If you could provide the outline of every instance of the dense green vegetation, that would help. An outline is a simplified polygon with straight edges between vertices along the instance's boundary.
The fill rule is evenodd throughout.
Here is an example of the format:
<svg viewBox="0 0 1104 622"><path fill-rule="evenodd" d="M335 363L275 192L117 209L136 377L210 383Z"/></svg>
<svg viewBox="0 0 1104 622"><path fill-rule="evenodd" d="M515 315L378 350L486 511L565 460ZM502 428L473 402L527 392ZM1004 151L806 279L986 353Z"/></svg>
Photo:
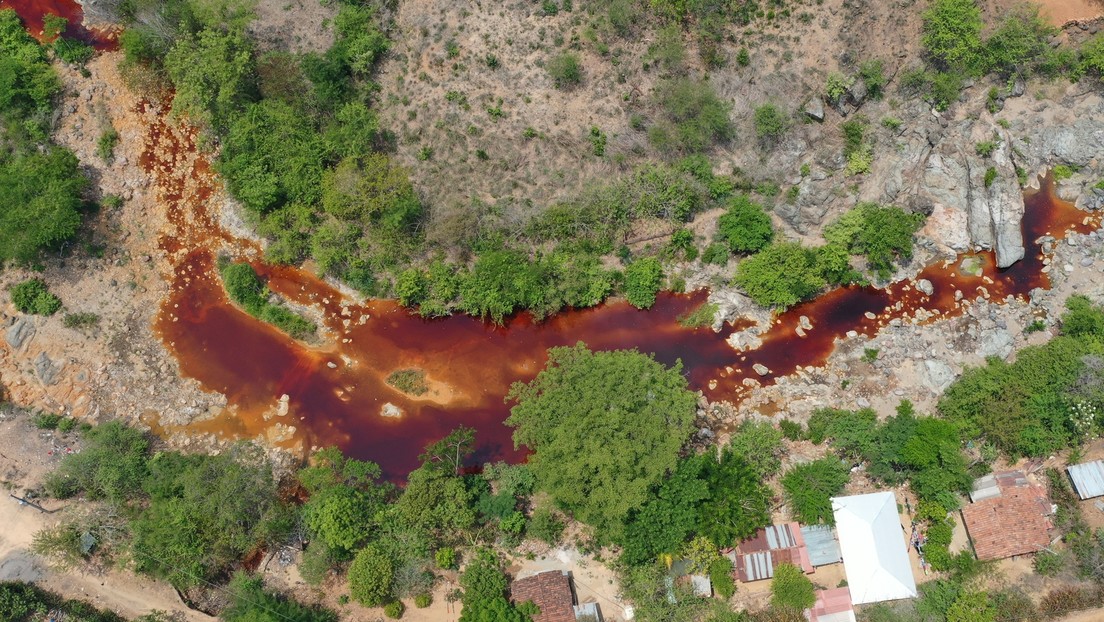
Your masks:
<svg viewBox="0 0 1104 622"><path fill-rule="evenodd" d="M753 253L761 250L773 240L774 233L771 219L765 212L762 205L752 201L747 195L737 195L731 200L727 212L718 219L718 232L733 253Z"/></svg>
<svg viewBox="0 0 1104 622"><path fill-rule="evenodd" d="M864 256L870 269L882 279L888 279L898 258L906 260L911 259L913 247L913 236L925 221L921 214L910 214L894 206L885 207L870 203L863 203L843 215L825 228L824 237L830 243L838 244L847 249L851 254Z"/></svg>
<svg viewBox="0 0 1104 622"><path fill-rule="evenodd" d="M619 537L629 513L641 507L649 492L675 464L681 447L690 434L697 399L687 388L680 366L669 370L649 357L632 351L591 352L581 343L572 348L550 348L547 367L529 384L515 384L507 398L516 403L507 424L515 428L514 441L533 450L528 463L539 486L553 497L559 505L607 537Z"/></svg>
<svg viewBox="0 0 1104 622"><path fill-rule="evenodd" d="M76 157L69 151L51 144L49 138L54 100L60 89L60 81L48 61L45 49L27 34L14 10L4 8L0 13L0 104L0 202L5 208L0 215L0 261L33 262L43 251L55 250L75 235L81 223L82 196L88 182L79 170Z"/></svg>
<svg viewBox="0 0 1104 622"><path fill-rule="evenodd" d="M219 271L228 295L232 301L239 305L249 314L273 325L296 339L303 339L314 335L317 328L314 323L296 314L284 306L270 302L270 293L251 265L244 262L233 262L226 260L219 260Z"/></svg>
<svg viewBox="0 0 1104 622"><path fill-rule="evenodd" d="M959 380L947 390L939 403L939 412L961 429L968 438L982 438L1012 456L1044 456L1060 449L1081 443L1098 425L1095 415L1104 403L1104 367L1101 356L1104 352L1104 314L1082 297L1073 297L1067 303L1068 311L1062 318L1061 334L1044 345L1024 348L1012 364L993 358L985 366L967 369Z"/></svg>
<svg viewBox="0 0 1104 622"><path fill-rule="evenodd" d="M55 593L47 591L33 584L14 581L2 581L0 585L0 618L8 622L37 622L53 611L60 612L68 622L126 622L125 618L108 611L101 611L85 601L67 600Z"/></svg>

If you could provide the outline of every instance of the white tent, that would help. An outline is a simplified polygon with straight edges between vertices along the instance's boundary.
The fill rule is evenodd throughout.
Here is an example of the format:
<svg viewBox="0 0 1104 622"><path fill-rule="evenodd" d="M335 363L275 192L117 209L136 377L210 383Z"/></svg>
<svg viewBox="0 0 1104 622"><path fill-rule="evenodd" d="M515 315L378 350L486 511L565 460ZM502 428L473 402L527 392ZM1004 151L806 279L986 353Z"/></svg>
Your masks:
<svg viewBox="0 0 1104 622"><path fill-rule="evenodd" d="M853 604L872 603L917 597L917 591L894 493L886 492L831 498L845 571Z"/></svg>

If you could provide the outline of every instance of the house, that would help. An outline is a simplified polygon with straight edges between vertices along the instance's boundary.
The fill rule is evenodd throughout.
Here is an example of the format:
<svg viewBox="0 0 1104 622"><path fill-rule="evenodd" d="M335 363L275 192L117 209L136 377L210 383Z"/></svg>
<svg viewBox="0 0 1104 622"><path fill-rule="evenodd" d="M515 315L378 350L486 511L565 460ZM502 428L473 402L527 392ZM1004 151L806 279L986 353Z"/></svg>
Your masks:
<svg viewBox="0 0 1104 622"><path fill-rule="evenodd" d="M856 622L856 617L853 608L850 592L848 587L826 590L819 590L815 593L816 601L813 607L806 610L806 618L811 622Z"/></svg>
<svg viewBox="0 0 1104 622"><path fill-rule="evenodd" d="M852 601L855 605L917 597L917 591L894 493L889 491L831 498L844 568Z"/></svg>
<svg viewBox="0 0 1104 622"><path fill-rule="evenodd" d="M1068 466L1067 471L1076 492L1081 500L1104 496L1104 461L1098 461Z"/></svg>
<svg viewBox="0 0 1104 622"><path fill-rule="evenodd" d="M740 543L735 550L726 554L733 562L739 581L750 582L773 578L774 568L781 564L791 564L800 568L808 574L814 571L800 526L795 522L778 525L772 525L759 529L754 536Z"/></svg>
<svg viewBox="0 0 1104 622"><path fill-rule="evenodd" d="M595 622L603 622L597 603L577 604L570 572L552 570L516 580L511 584L511 599L517 603L531 601L540 608L540 613L532 617L534 622L574 622L578 621Z"/></svg>
<svg viewBox="0 0 1104 622"><path fill-rule="evenodd" d="M1044 487L1030 481L1022 471L1009 471L990 475L975 482L971 498L975 501L961 510L964 525L979 560L988 561L1037 552L1050 544L1050 516L1052 509Z"/></svg>

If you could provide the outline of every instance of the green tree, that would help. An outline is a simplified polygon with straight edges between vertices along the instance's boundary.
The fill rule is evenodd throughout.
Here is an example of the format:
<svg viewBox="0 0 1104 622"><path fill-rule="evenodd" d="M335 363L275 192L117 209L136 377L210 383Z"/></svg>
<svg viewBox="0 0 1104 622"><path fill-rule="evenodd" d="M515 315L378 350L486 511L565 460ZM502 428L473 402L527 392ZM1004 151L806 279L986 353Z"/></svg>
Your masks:
<svg viewBox="0 0 1104 622"><path fill-rule="evenodd" d="M46 489L55 496L66 497L82 493L93 499L102 499L114 504L120 504L142 493L143 484L148 475L148 458L149 442L144 433L124 425L116 420L94 427L83 435L83 451L66 455L57 469L47 477Z"/></svg>
<svg viewBox="0 0 1104 622"><path fill-rule="evenodd" d="M524 254L511 250L496 250L483 253L477 259L470 274L463 278L460 285L461 307L465 312L485 318L501 324L508 315L519 309L537 306L544 300L546 276L540 264L530 261Z"/></svg>
<svg viewBox="0 0 1104 622"><path fill-rule="evenodd" d="M458 536L475 524L476 516L472 504L474 500L471 492L465 485L463 480L434 466L423 466L410 473L407 484L395 507L399 519L402 524L429 533L438 538L447 540Z"/></svg>
<svg viewBox="0 0 1104 622"><path fill-rule="evenodd" d="M527 446L534 452L528 461L540 488L549 493L561 506L608 537L618 537L630 512L640 507L648 497L648 490L675 467L677 456L692 429L696 400L681 372L681 363L670 369L635 351L590 352L582 342L573 347L550 348L547 366L529 384L514 383L506 400L516 402L506 423L515 429L514 444Z"/></svg>
<svg viewBox="0 0 1104 622"><path fill-rule="evenodd" d="M382 605L390 599L394 575L393 561L389 556L373 544L359 551L349 568L348 575L350 594L354 600L368 607L374 607Z"/></svg>
<svg viewBox="0 0 1104 622"><path fill-rule="evenodd" d="M833 525L834 519L830 498L839 494L850 479L850 474L847 466L834 456L794 466L783 476L782 483L790 508L791 515L801 523L813 524L821 522Z"/></svg>
<svg viewBox="0 0 1104 622"><path fill-rule="evenodd" d="M465 426L460 426L443 438L428 445L423 453L419 458L425 468L435 468L444 473L459 475L463 466L463 461L473 453L475 440L475 429Z"/></svg>
<svg viewBox="0 0 1104 622"><path fill-rule="evenodd" d="M487 549L478 549L460 577L460 584L463 591L460 622L529 622L532 618L525 612L532 612L532 608L524 606L516 607L507 600L507 592L508 580L495 553Z"/></svg>
<svg viewBox="0 0 1104 622"><path fill-rule="evenodd" d="M22 154L9 154L0 149L0 205L7 206L0 213L0 261L13 260L22 263L28 263L38 258L43 251L57 248L75 235L81 223L82 195L87 186L87 180L79 169L77 158L69 150L48 145L42 149ZM0 50L0 81L3 81L3 52ZM0 131L1 138L6 132Z"/></svg>
<svg viewBox="0 0 1104 622"><path fill-rule="evenodd" d="M658 292L661 288L663 275L662 267L658 259L651 257L634 260L625 270L624 283L625 295L630 304L639 309L646 309L654 305Z"/></svg>
<svg viewBox="0 0 1104 622"><path fill-rule="evenodd" d="M815 589L813 584L799 567L790 564L781 564L775 567L774 574L771 583L771 605L778 607L802 610L813 606L815 602Z"/></svg>
<svg viewBox="0 0 1104 622"><path fill-rule="evenodd" d="M731 436L727 449L735 456L742 458L747 465L761 478L766 478L775 474L781 466L781 458L785 452L782 443L783 436L782 431L767 421L744 420L738 425Z"/></svg>
<svg viewBox="0 0 1104 622"><path fill-rule="evenodd" d="M818 264L816 252L792 242L776 242L738 264L734 282L760 305L785 309L819 292L827 283Z"/></svg>
<svg viewBox="0 0 1104 622"><path fill-rule="evenodd" d="M700 522L699 504L710 497L710 490L704 477L708 463L713 460L709 455L687 457L680 461L672 474L658 485L640 509L632 513L626 525L621 542L623 549L621 559L630 565L638 565L653 561L662 553L674 554L697 528Z"/></svg>
<svg viewBox="0 0 1104 622"><path fill-rule="evenodd" d="M985 591L978 592L964 592L958 596L947 611L946 616L947 622L994 622L996 618L996 609L990 601L989 596Z"/></svg>
<svg viewBox="0 0 1104 622"><path fill-rule="evenodd" d="M756 471L740 456L727 447L719 460L712 459L707 463L705 477L711 496L699 506L700 520L698 532L724 548L751 535L759 528L770 523L771 492L761 481Z"/></svg>
<svg viewBox="0 0 1104 622"><path fill-rule="evenodd" d="M726 213L718 219L718 233L728 244L730 250L735 253L750 253L757 252L770 243L774 235L771 219L764 210L762 205L752 201L747 195L740 194L733 198Z"/></svg>
<svg viewBox="0 0 1104 622"><path fill-rule="evenodd" d="M173 111L187 116L194 121L218 130L224 130L231 121L256 95L255 75L252 45L248 37L240 30L205 29L196 35L187 35L181 38L165 57L165 68L175 87Z"/></svg>

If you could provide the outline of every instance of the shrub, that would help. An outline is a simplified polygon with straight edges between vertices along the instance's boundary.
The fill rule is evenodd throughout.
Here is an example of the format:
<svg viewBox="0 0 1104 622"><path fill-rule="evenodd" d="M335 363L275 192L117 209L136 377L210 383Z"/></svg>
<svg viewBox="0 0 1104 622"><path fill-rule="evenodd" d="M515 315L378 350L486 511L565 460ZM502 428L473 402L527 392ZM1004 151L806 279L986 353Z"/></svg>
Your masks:
<svg viewBox="0 0 1104 622"><path fill-rule="evenodd" d="M1061 164L1053 167L1052 172L1053 176L1056 181L1063 181L1071 178L1078 168L1069 165Z"/></svg>
<svg viewBox="0 0 1104 622"><path fill-rule="evenodd" d="M754 202L746 195L741 194L733 198L726 213L718 219L718 233L728 244L730 252L745 253L757 252L770 243L774 235L771 219L765 212L762 205Z"/></svg>
<svg viewBox="0 0 1104 622"><path fill-rule="evenodd" d="M444 547L437 550L434 555L435 562L438 568L445 570L455 569L457 566L457 557L455 549L451 547Z"/></svg>
<svg viewBox="0 0 1104 622"><path fill-rule="evenodd" d="M824 235L829 242L840 245L851 253L865 255L871 268L882 278L887 278L892 272L895 259L899 257L906 259L911 258L913 249L913 236L923 223L923 215L907 213L896 207L884 207L871 203L864 203L846 213L825 228Z"/></svg>
<svg viewBox="0 0 1104 622"><path fill-rule="evenodd" d="M366 606L371 607L379 606L387 601L391 595L391 591L394 574L393 560L381 549L373 544L358 552L349 568L348 575L350 593L353 599Z"/></svg>
<svg viewBox="0 0 1104 622"><path fill-rule="evenodd" d="M659 261L653 257L637 259L627 266L624 276L624 288L626 299L635 307L639 309L649 308L655 303L657 294L662 285L663 271Z"/></svg>
<svg viewBox="0 0 1104 622"><path fill-rule="evenodd" d="M847 77L837 72L830 72L827 78L825 89L826 97L829 102L836 103L846 94L853 82L853 78Z"/></svg>
<svg viewBox="0 0 1104 622"><path fill-rule="evenodd" d="M706 302L699 306L695 309L679 316L677 320L680 326L691 328L699 328L708 327L712 325L714 317L719 307L717 304Z"/></svg>
<svg viewBox="0 0 1104 622"><path fill-rule="evenodd" d="M418 608L426 608L430 606L433 602L433 598L432 594L428 593L421 593L416 595L414 599L415 606Z"/></svg>
<svg viewBox="0 0 1104 622"><path fill-rule="evenodd" d="M941 68L963 70L974 72L981 70L983 65L981 32L983 25L980 11L974 0L934 0L923 14L924 23L923 28L922 43L931 59Z"/></svg>
<svg viewBox="0 0 1104 622"><path fill-rule="evenodd" d="M273 325L296 339L303 339L315 333L317 326L284 307L273 304L268 301L268 289L250 264L243 262L237 263L220 260L219 271L228 295L232 301L239 305L249 314Z"/></svg>
<svg viewBox="0 0 1104 622"><path fill-rule="evenodd" d="M998 173L995 167L988 167L985 172L984 177L984 186L987 188L992 187L991 186L998 177Z"/></svg>
<svg viewBox="0 0 1104 622"><path fill-rule="evenodd" d="M731 139L734 135L734 127L729 117L731 106L719 98L709 82L692 80L687 77L662 81L656 88L655 99L662 112L662 119L649 129L649 139L659 150L686 153L700 152L715 142Z"/></svg>
<svg viewBox="0 0 1104 622"><path fill-rule="evenodd" d="M1059 553L1048 550L1037 552L1033 560L1033 568L1037 574L1048 577L1055 577L1064 565L1064 557Z"/></svg>
<svg viewBox="0 0 1104 622"><path fill-rule="evenodd" d="M49 291L45 282L37 278L32 278L12 286L10 293L13 304L20 312L48 316L53 314L61 308L62 304L60 299Z"/></svg>
<svg viewBox="0 0 1104 622"><path fill-rule="evenodd" d="M33 423L37 429L47 429L52 430L57 428L62 420L62 415L53 413L47 413L39 412L33 418Z"/></svg>
<svg viewBox="0 0 1104 622"><path fill-rule="evenodd" d="M793 441L799 441L805 439L804 429L803 425L799 422L791 420L787 418L784 418L779 421L779 426L784 438Z"/></svg>
<svg viewBox="0 0 1104 622"><path fill-rule="evenodd" d="M714 590L717 595L726 600L732 597L736 591L736 586L732 575L734 568L732 561L726 557L719 556L708 565L708 574Z"/></svg>
<svg viewBox="0 0 1104 622"><path fill-rule="evenodd" d="M405 611L405 605L400 601L395 600L389 603L384 606L384 612L385 616L391 619L400 619Z"/></svg>
<svg viewBox="0 0 1104 622"><path fill-rule="evenodd" d="M425 371L420 369L402 369L391 373L386 380L386 383L405 393L416 396L424 395L428 390Z"/></svg>
<svg viewBox="0 0 1104 622"><path fill-rule="evenodd" d="M52 47L57 58L70 65L83 65L89 61L95 55L95 51L92 46L77 40L62 37L58 39L53 43Z"/></svg>
<svg viewBox="0 0 1104 622"><path fill-rule="evenodd" d="M812 583L799 568L791 564L781 564L775 567L775 573L770 585L772 606L800 610L812 607L815 602L815 589Z"/></svg>
<svg viewBox="0 0 1104 622"><path fill-rule="evenodd" d="M975 144L975 152L980 157L986 158L990 157L998 145L995 141L984 141Z"/></svg>
<svg viewBox="0 0 1104 622"><path fill-rule="evenodd" d="M80 329L85 328L90 328L99 324L100 317L98 314L90 312L82 312L78 313L67 313L63 319L63 325L68 328Z"/></svg>
<svg viewBox="0 0 1104 622"><path fill-rule="evenodd" d="M716 242L706 247L701 256L701 261L706 264L721 265L725 265L730 257L730 251L727 244L720 242Z"/></svg>
<svg viewBox="0 0 1104 622"><path fill-rule="evenodd" d="M568 52L564 52L550 59L546 64L546 70L553 81L556 88L565 89L575 86L581 83L582 79L582 67L579 57L575 54Z"/></svg>
<svg viewBox="0 0 1104 622"><path fill-rule="evenodd" d="M534 537L550 545L554 545L558 544L563 533L565 526L564 522L550 509L546 507L542 507L534 511L528 527L528 533Z"/></svg>
<svg viewBox="0 0 1104 622"><path fill-rule="evenodd" d="M887 83L887 79L884 73L884 67L883 62L879 59L869 61L865 62L860 66L859 75L867 89L868 97L879 101L884 95L884 88Z"/></svg>
<svg viewBox="0 0 1104 622"><path fill-rule="evenodd" d="M768 103L755 108L753 117L756 134L762 142L772 143L781 137L789 127L789 121L780 109L772 103Z"/></svg>

